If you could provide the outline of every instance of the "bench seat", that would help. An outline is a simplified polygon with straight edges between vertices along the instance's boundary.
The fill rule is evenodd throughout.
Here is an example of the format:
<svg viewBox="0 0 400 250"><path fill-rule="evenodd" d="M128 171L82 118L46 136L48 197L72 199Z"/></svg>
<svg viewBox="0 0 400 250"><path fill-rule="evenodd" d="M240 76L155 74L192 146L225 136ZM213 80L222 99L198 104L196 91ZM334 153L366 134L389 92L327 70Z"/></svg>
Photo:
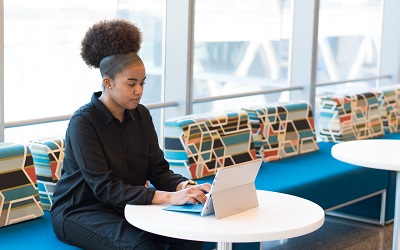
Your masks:
<svg viewBox="0 0 400 250"><path fill-rule="evenodd" d="M257 178L256 183L257 189L261 189L286 193L305 198L318 204L325 210L350 201L387 188L388 171L370 169L348 164L339 161L331 157L330 150L332 146L331 143L323 143L319 143L320 150L311 153L264 164ZM351 192L346 191L351 189Z"/></svg>
<svg viewBox="0 0 400 250"><path fill-rule="evenodd" d="M51 220L50 212L44 210L44 214L42 217L23 222L0 228L0 236L1 248L4 249L22 250L25 249L41 249L45 250L48 249L67 250L81 249L76 247L66 244L58 240L53 231Z"/></svg>

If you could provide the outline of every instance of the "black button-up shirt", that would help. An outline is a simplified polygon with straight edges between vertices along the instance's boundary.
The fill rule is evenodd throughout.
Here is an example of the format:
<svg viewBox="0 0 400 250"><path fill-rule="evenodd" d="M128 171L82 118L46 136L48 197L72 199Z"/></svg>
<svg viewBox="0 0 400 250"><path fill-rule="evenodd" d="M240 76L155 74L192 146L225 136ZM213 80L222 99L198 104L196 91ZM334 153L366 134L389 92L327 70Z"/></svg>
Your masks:
<svg viewBox="0 0 400 250"><path fill-rule="evenodd" d="M57 220L60 224L67 214L74 211L111 210L122 214L126 204L150 204L156 189L168 191L175 191L178 184L187 179L169 170L169 164L164 158L163 153L159 146L155 129L148 109L139 104L135 110L125 110L124 122L117 120L99 99L101 92L93 93L91 102L85 105L75 112L70 120L66 134L65 154L61 179L57 183L54 195L54 202L52 209L53 223ZM155 188L144 187L148 179Z"/></svg>

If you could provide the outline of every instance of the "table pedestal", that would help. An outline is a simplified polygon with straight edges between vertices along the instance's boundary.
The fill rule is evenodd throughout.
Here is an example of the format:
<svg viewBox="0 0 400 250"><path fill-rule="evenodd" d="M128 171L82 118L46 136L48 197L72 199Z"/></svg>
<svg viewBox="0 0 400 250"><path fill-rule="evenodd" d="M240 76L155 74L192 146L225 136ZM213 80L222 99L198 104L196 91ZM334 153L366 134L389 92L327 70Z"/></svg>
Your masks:
<svg viewBox="0 0 400 250"><path fill-rule="evenodd" d="M218 242L217 245L217 250L231 250L232 248L232 243L226 242Z"/></svg>
<svg viewBox="0 0 400 250"><path fill-rule="evenodd" d="M397 196L400 195L400 175L399 171L396 171L396 191L395 196L396 194L395 205L394 221L393 236L393 245L392 249L395 250L400 250L398 242L399 234L399 229L400 209L400 198Z"/></svg>

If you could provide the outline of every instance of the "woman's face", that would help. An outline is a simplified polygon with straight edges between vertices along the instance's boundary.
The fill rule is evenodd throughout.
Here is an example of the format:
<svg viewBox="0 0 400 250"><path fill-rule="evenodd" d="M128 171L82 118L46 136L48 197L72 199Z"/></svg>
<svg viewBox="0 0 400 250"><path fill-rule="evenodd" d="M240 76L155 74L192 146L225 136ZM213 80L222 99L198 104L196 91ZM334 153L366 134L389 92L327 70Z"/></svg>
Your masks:
<svg viewBox="0 0 400 250"><path fill-rule="evenodd" d="M138 105L142 96L146 77L145 69L143 64L134 64L127 67L121 72L117 74L111 84L111 89L110 93L111 97L115 104L119 105L122 109L135 109Z"/></svg>

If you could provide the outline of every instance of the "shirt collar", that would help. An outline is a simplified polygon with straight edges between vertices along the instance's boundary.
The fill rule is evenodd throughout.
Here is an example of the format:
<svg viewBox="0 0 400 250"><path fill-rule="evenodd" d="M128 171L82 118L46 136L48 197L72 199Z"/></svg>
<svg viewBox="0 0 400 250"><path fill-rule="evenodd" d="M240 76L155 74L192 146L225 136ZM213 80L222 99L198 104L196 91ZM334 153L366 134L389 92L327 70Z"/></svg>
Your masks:
<svg viewBox="0 0 400 250"><path fill-rule="evenodd" d="M114 116L108 109L99 99L102 93L100 90L99 92L97 92L93 93L91 100L91 102L94 106L99 112L105 124L107 124L116 119ZM125 120L126 120L130 118L135 121L134 117L133 110L125 110L125 116L124 114Z"/></svg>

